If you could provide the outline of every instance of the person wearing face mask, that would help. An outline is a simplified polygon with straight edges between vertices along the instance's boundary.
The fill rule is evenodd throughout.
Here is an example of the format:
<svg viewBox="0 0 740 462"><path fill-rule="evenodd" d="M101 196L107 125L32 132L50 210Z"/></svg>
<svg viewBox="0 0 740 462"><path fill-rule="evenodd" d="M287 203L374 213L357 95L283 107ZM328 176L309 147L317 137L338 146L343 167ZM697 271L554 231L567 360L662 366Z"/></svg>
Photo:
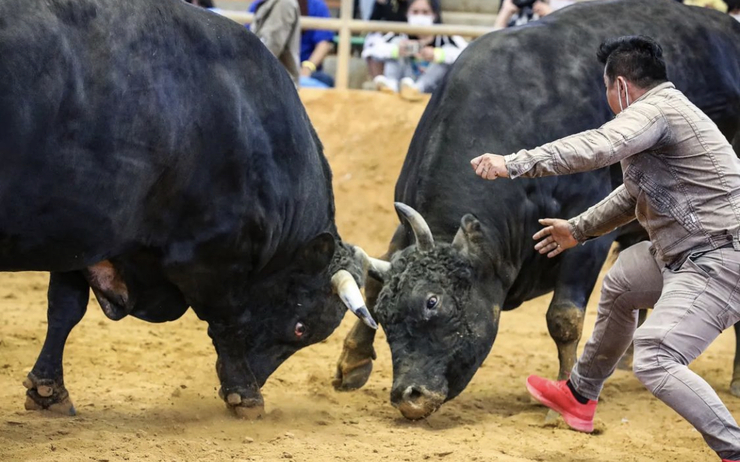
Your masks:
<svg viewBox="0 0 740 462"><path fill-rule="evenodd" d="M363 57L384 61L384 73L375 77L374 82L376 89L386 92L399 93L405 100L420 100L423 93L432 93L456 59L468 44L461 36L437 36L433 35L413 38L406 35L389 33L379 37L375 43L366 44ZM430 26L440 22L439 5L435 0L414 0L409 6L407 15L409 25Z"/></svg>
<svg viewBox="0 0 740 462"><path fill-rule="evenodd" d="M548 176L588 171L621 162L625 183L584 213L570 220L552 219L539 220L545 227L534 235L537 251L551 258L587 240L605 234L637 218L651 239L624 250L604 279L594 330L567 381L551 381L532 375L527 380L527 388L534 398L562 415L566 423L577 431L591 432L598 398L605 382L634 338L634 374L651 392L691 423L702 435L709 446L725 461L740 461L740 428L712 387L687 367L723 331L740 320L740 161L720 129L668 80L661 47L649 37L629 36L605 41L597 54L604 67L607 102L617 117L599 128L506 156L485 154L470 161L477 174L486 179ZM637 309L653 307L652 315L637 329Z"/></svg>

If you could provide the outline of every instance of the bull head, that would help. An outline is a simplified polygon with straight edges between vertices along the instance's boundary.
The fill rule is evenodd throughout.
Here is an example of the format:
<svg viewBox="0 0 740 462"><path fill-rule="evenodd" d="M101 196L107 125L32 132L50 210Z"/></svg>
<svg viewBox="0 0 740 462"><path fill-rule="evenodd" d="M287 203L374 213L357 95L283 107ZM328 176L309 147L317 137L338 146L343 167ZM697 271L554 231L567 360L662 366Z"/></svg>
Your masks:
<svg viewBox="0 0 740 462"><path fill-rule="evenodd" d="M436 243L431 231L421 214L405 204L397 203L396 208L409 234L413 233L416 243L393 255L390 264L379 266L369 273L384 283L375 306L375 315L384 328L392 354L394 375L390 401L409 419L424 418L438 409L444 402L453 398L463 390L489 352L495 338L498 324L499 310L494 302L503 297L491 265L492 258L484 226L471 213L464 216L452 243Z"/></svg>

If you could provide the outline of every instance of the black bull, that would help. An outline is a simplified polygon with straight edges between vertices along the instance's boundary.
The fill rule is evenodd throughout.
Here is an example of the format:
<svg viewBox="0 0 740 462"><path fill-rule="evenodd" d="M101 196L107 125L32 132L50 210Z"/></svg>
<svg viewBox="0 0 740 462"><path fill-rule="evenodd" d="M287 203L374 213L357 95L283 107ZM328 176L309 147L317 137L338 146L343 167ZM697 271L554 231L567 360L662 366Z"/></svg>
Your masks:
<svg viewBox="0 0 740 462"><path fill-rule="evenodd" d="M571 218L606 196L616 185L609 169L574 175L533 180L486 181L476 177L468 161L483 152L506 154L599 126L613 117L604 95L603 68L596 59L596 49L605 38L645 33L663 45L670 80L716 122L738 151L740 137L740 23L719 12L684 6L673 0L583 2L525 26L491 33L472 43L454 65L441 88L433 95L414 135L395 190L395 200L413 207L397 206L401 222L384 257L392 264L376 277L385 283L368 284L367 301L386 333L393 357L394 379L390 398L407 418L425 417L463 390L489 352L497 333L500 311L512 310L527 300L555 291L546 316L548 329L558 348L560 378L567 376L575 361L586 304L617 232L572 249L552 261L534 251L532 236L540 227L536 219L547 217ZM340 390L363 386L372 369L374 332L358 323L347 337L334 383Z"/></svg>
<svg viewBox="0 0 740 462"><path fill-rule="evenodd" d="M361 251L342 242L335 226L331 171L290 78L259 40L240 25L218 15L177 0L3 0L0 9L0 271L51 271L48 295L48 330L42 351L27 380L27 408L75 413L63 381L62 355L67 335L85 314L91 287L107 316L116 320L128 314L153 323L178 319L190 306L206 323L218 356L216 368L221 384L220 394L240 415L259 413L263 404L260 388L278 365L297 350L326 338L343 319L344 302L361 315L364 309L359 287L368 262Z"/></svg>

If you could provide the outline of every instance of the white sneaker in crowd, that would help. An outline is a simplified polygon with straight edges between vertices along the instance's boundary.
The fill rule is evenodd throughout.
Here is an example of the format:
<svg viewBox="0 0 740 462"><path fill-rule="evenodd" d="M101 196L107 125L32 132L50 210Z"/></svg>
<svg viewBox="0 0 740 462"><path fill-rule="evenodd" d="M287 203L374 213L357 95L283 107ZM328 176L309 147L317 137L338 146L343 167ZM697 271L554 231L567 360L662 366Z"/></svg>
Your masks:
<svg viewBox="0 0 740 462"><path fill-rule="evenodd" d="M423 94L418 88L413 80L413 79L406 77L401 80L400 85L400 96L404 99L410 101L418 101L423 98Z"/></svg>
<svg viewBox="0 0 740 462"><path fill-rule="evenodd" d="M396 80L390 79L382 75L377 75L373 80L376 90L386 93L396 93L398 90L398 83Z"/></svg>

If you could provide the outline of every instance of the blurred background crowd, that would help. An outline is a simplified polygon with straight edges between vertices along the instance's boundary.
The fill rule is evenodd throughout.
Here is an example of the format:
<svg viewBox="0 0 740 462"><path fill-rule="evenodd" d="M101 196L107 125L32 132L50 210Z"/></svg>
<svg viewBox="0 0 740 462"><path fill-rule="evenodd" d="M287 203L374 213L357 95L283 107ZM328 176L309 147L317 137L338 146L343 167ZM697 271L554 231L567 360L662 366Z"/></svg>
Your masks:
<svg viewBox="0 0 740 462"><path fill-rule="evenodd" d="M352 37L352 57L350 63L349 87L398 94L401 98L412 101L420 99L424 93L432 93L447 71L471 40L468 36L434 34L434 26L444 22L459 25L488 26L493 30L527 24L579 0L354 0L354 18L371 21L405 22L417 26L429 26L430 33L417 36L398 33L373 32ZM330 88L334 86L337 63L335 52L337 34L327 30L301 30L300 17L334 18L339 16L340 0L215 0L185 0L190 3L219 12L226 10L254 13L253 23L248 26L282 63L297 85L303 87ZM740 0L685 0L681 3L715 9L730 14L740 21Z"/></svg>

